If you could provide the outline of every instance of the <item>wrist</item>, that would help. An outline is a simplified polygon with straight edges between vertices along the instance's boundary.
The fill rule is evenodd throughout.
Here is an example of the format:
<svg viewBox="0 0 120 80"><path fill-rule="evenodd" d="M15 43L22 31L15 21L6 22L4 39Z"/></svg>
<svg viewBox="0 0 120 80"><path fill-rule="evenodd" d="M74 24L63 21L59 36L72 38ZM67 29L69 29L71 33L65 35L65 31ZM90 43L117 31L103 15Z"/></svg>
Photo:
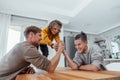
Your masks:
<svg viewBox="0 0 120 80"><path fill-rule="evenodd" d="M65 50L63 52L64 57L65 56L67 56L67 54Z"/></svg>
<svg viewBox="0 0 120 80"><path fill-rule="evenodd" d="M52 46L54 46L53 42L51 45L51 48L55 48Z"/></svg>
<svg viewBox="0 0 120 80"><path fill-rule="evenodd" d="M59 56L62 54L60 52L56 52L56 55Z"/></svg>

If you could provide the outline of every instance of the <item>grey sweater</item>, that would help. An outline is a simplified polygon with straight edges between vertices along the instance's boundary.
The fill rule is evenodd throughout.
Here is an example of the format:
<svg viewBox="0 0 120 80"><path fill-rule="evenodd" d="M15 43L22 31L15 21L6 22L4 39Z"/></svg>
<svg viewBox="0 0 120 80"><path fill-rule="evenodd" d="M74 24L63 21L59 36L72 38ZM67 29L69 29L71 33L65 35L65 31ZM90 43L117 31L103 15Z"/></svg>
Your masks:
<svg viewBox="0 0 120 80"><path fill-rule="evenodd" d="M79 53L78 50L75 54L75 58L74 56L73 60L78 66L83 65L92 64L99 68L101 70L106 70L105 66L103 64L103 59L104 61L102 54L99 53L94 47L90 47L88 51L88 53Z"/></svg>
<svg viewBox="0 0 120 80"><path fill-rule="evenodd" d="M31 64L32 64L38 68L48 71L50 67L50 63L51 64L49 60L45 57L40 54L36 47L32 45L25 41L25 42L20 43L13 47L13 49L12 49L8 52L9 53L5 55L0 61L0 80L14 80L17 74L18 74L22 71L28 66Z"/></svg>

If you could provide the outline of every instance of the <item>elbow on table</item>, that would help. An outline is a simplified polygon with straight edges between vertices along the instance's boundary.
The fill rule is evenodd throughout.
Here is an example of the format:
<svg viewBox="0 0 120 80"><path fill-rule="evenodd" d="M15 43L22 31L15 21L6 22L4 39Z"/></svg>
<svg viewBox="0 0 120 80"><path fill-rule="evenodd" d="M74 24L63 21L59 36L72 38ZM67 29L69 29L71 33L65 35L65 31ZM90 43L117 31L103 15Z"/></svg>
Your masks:
<svg viewBox="0 0 120 80"><path fill-rule="evenodd" d="M76 66L71 66L71 69L75 70L79 68Z"/></svg>
<svg viewBox="0 0 120 80"><path fill-rule="evenodd" d="M53 73L55 70L56 69L51 66L48 71L48 73Z"/></svg>
<svg viewBox="0 0 120 80"><path fill-rule="evenodd" d="M93 70L91 71L97 71L101 70L97 67L95 67L91 69Z"/></svg>
<svg viewBox="0 0 120 80"><path fill-rule="evenodd" d="M99 69L93 69L93 71L99 71Z"/></svg>
<svg viewBox="0 0 120 80"><path fill-rule="evenodd" d="M53 70L49 70L48 73L53 73L55 71Z"/></svg>

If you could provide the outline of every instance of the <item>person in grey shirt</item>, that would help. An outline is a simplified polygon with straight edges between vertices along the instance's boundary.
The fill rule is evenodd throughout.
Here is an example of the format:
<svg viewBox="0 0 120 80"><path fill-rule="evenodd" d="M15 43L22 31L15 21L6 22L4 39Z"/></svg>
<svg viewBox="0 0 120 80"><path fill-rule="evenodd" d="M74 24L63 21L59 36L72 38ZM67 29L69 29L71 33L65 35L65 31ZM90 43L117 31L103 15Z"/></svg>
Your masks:
<svg viewBox="0 0 120 80"><path fill-rule="evenodd" d="M61 54L64 48L63 41L59 42L58 47L58 48L54 57L50 60L48 60L45 56L41 55L41 53L37 50L36 46L38 46L41 39L42 39L41 36L41 29L35 26L30 26L25 29L24 33L26 40L26 41L19 43L12 48L0 61L0 80L15 80L16 75L17 75L23 71L31 64L32 64L38 68L41 69L45 70L49 72L54 72L55 69L59 61L60 57ZM33 73L35 72L31 72L29 73Z"/></svg>
<svg viewBox="0 0 120 80"><path fill-rule="evenodd" d="M77 50L74 58L73 59L73 60L70 59L65 50L64 49L64 53L63 51L65 57L67 61L69 66L73 69L85 70L94 71L102 70L106 70L106 69L103 64L103 56L97 51L99 50L96 50L92 47L88 47L87 36L84 32L79 33L81 34L76 35L74 43L75 43L75 46Z"/></svg>

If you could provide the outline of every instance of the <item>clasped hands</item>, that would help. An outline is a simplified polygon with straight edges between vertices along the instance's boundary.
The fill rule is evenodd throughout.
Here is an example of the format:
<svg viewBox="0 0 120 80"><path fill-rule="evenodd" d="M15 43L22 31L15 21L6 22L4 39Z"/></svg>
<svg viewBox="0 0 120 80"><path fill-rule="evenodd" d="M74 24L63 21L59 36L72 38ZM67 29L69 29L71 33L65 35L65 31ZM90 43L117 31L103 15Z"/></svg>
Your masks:
<svg viewBox="0 0 120 80"><path fill-rule="evenodd" d="M54 48L56 52L59 52L64 53L65 49L65 46L63 41L61 41L59 42L55 44L54 43Z"/></svg>

